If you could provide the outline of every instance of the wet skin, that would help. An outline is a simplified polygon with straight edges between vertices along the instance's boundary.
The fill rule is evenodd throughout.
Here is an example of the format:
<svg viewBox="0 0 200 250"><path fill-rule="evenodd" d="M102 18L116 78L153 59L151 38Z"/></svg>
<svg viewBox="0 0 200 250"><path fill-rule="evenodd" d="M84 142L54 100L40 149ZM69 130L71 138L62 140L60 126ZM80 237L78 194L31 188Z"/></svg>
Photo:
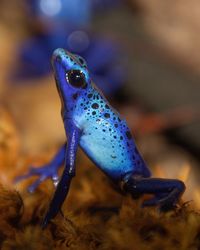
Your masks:
<svg viewBox="0 0 200 250"><path fill-rule="evenodd" d="M61 112L67 139L67 141L54 157L50 163L45 166L38 168L31 168L28 174L18 177L18 181L36 174L40 177L28 188L30 192L33 192L41 182L48 178L52 178L55 183L57 183L55 192L46 215L41 226L45 227L52 218L54 218L59 211L68 193L71 181L75 174L75 162L77 149L79 145L89 158L114 182L121 185L123 189L131 194L133 198L139 197L144 194L152 194L153 198L144 202L142 206L151 206L158 205L160 209L164 211L171 209L175 206L185 189L184 183L175 179L170 179L150 178L151 174L146 164L138 151L130 131L124 119L112 107L92 81L89 74L85 60L78 55L74 55L63 49L60 48L55 50L52 56L52 64L58 92L61 100L62 106ZM57 173L59 168L64 162L64 169L60 181Z"/></svg>

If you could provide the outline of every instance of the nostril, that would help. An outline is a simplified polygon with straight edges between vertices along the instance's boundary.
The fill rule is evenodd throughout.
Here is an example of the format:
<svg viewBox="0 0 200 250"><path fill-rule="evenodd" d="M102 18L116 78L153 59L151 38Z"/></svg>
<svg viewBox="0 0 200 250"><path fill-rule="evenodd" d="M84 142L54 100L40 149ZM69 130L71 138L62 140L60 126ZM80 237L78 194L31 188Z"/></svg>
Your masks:
<svg viewBox="0 0 200 250"><path fill-rule="evenodd" d="M62 58L61 57L61 56L57 54L53 54L52 57L51 61L52 65L56 63L61 63Z"/></svg>
<svg viewBox="0 0 200 250"><path fill-rule="evenodd" d="M56 56L56 61L59 62L61 62L61 56L59 55Z"/></svg>
<svg viewBox="0 0 200 250"><path fill-rule="evenodd" d="M55 60L60 61L62 54L64 54L64 50L62 48L58 48L54 50L52 55L52 59Z"/></svg>

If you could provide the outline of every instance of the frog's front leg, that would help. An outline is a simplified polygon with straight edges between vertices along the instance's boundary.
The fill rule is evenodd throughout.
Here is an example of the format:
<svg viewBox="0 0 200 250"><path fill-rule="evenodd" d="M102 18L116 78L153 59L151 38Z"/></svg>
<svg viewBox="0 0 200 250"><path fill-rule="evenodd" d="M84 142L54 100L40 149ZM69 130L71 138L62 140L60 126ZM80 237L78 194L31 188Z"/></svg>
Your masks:
<svg viewBox="0 0 200 250"><path fill-rule="evenodd" d="M49 221L56 216L60 209L68 193L70 185L72 179L75 175L75 162L76 154L81 134L81 132L78 128L74 127L70 128L70 132L68 135L68 140L65 159L65 164L61 179L60 180L58 184L53 197L50 203L48 210L44 219L42 223L42 228L45 228Z"/></svg>
<svg viewBox="0 0 200 250"><path fill-rule="evenodd" d="M59 150L57 153L49 163L41 167L35 168L37 167L30 167L29 171L27 174L20 176L18 176L15 180L15 182L19 182L20 181L36 175L37 176L39 176L37 180L27 188L29 192L34 192L37 187L38 187L40 183L49 178L51 178L56 186L57 182L58 183L59 176L58 175L58 171L59 167L61 167L64 162L66 149L66 142Z"/></svg>
<svg viewBox="0 0 200 250"><path fill-rule="evenodd" d="M175 207L176 204L185 190L185 185L182 181L174 179L151 178L150 178L137 178L132 177L125 182L123 187L125 191L129 192L134 197L138 197L144 194L151 194L155 196L149 200L145 201L142 206L153 206L157 205L159 206L161 211L167 211Z"/></svg>

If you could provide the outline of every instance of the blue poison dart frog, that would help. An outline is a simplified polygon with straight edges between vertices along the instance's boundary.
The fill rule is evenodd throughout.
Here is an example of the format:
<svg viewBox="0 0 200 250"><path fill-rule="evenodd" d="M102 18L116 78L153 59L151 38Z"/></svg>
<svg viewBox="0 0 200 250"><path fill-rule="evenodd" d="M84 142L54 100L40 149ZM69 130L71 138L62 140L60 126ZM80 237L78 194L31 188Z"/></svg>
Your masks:
<svg viewBox="0 0 200 250"><path fill-rule="evenodd" d="M92 81L89 74L86 62L82 57L73 54L63 49L59 48L54 51L52 58L52 63L57 87L60 97L62 105L61 112L67 139L67 143L64 144L49 164L39 168L31 168L28 174L18 177L18 181L36 174L40 177L29 187L29 191L33 192L41 182L48 178L52 178L53 181L58 183L54 194L45 217L42 223L43 228L47 225L49 221L57 215L69 191L71 181L75 174L75 164L77 149L79 145L86 154L112 181L121 186L124 191L131 194L133 198L137 198L144 194L150 194L154 197L143 202L143 206L152 206L157 205L162 212L174 208L185 189L185 185L182 181L174 179L151 178L151 173L143 159L139 153L126 122L108 102ZM61 177L58 182L58 169L64 162L64 169Z"/></svg>

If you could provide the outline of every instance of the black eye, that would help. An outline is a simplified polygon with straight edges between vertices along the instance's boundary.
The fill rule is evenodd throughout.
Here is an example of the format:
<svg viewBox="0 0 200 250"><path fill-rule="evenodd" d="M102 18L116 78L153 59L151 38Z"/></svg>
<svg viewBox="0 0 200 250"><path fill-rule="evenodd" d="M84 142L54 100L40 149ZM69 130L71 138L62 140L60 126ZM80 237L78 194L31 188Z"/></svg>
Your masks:
<svg viewBox="0 0 200 250"><path fill-rule="evenodd" d="M84 74L79 70L72 70L68 72L67 72L66 76L69 83L74 87L78 88L82 87L82 88L86 87L86 82Z"/></svg>

